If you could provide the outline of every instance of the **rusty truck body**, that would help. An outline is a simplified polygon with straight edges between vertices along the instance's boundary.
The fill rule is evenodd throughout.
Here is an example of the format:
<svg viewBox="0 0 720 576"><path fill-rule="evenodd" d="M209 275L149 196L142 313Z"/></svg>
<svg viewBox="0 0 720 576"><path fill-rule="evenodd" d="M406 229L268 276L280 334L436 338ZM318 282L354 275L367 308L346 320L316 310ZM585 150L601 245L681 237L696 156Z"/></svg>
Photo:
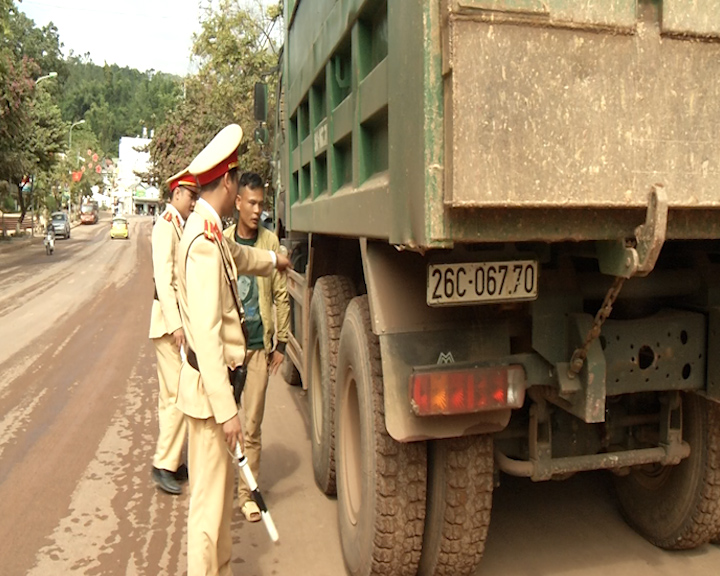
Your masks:
<svg viewBox="0 0 720 576"><path fill-rule="evenodd" d="M480 562L490 519L493 486L507 474L548 481L586 470L609 470L626 520L650 542L667 549L694 548L720 536L720 355L715 353L720 337L720 5L716 0L286 0L274 149L278 229L296 265L288 278L293 311L287 376L308 388L315 479L325 494L337 494L340 536L348 574L471 575Z"/></svg>

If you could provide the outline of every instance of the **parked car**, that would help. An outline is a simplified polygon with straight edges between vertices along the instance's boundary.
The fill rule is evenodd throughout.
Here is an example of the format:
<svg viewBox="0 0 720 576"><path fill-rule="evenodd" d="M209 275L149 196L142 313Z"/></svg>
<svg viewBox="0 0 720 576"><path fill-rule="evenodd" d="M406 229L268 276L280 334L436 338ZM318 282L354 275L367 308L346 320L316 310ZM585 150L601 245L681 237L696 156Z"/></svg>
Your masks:
<svg viewBox="0 0 720 576"><path fill-rule="evenodd" d="M67 213L63 212L55 212L51 214L51 223L54 230L56 236L61 236L64 238L70 238L71 233L70 222Z"/></svg>
<svg viewBox="0 0 720 576"><path fill-rule="evenodd" d="M128 227L128 223L126 218L120 217L114 217L112 221L112 225L110 231L111 239L122 238L129 239Z"/></svg>

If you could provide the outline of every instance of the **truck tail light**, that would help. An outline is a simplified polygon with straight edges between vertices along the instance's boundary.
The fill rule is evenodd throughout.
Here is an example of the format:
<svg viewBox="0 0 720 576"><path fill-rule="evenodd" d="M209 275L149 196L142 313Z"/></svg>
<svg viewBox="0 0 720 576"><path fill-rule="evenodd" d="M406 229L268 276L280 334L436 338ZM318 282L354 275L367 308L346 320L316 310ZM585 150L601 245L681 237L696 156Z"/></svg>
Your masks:
<svg viewBox="0 0 720 576"><path fill-rule="evenodd" d="M410 378L410 393L412 408L417 416L452 415L521 407L524 401L525 385L525 373L521 365L507 366L475 367L452 370L414 370Z"/></svg>

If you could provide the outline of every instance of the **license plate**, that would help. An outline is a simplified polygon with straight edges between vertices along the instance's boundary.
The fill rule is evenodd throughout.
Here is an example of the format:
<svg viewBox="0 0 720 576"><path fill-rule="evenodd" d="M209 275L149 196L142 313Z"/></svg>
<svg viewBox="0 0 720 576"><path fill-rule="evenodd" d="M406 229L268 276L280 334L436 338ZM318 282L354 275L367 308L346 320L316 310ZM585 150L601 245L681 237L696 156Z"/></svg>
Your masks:
<svg viewBox="0 0 720 576"><path fill-rule="evenodd" d="M433 306L529 300L537 299L538 272L537 261L530 260L521 261L485 262L428 265L427 304Z"/></svg>

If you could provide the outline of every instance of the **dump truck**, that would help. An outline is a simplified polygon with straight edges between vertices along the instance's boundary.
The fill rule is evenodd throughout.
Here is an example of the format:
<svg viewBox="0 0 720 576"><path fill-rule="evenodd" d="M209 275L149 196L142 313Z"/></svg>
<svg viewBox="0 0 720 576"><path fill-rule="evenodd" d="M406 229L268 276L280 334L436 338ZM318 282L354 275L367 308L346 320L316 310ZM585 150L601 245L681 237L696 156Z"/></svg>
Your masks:
<svg viewBox="0 0 720 576"><path fill-rule="evenodd" d="M612 477L621 513L640 535L663 549L691 549L718 538L720 531L720 356L716 352L720 337L720 2L711 0L285 0L285 39L278 70L277 109L272 143L278 231L295 264L287 279L292 308L286 377L302 383L308 392L314 477L321 491L337 496L339 533L346 570L350 575L470 575L478 569L488 531L493 489L506 475L557 481L582 471L603 470ZM260 90L259 110L268 108Z"/></svg>

